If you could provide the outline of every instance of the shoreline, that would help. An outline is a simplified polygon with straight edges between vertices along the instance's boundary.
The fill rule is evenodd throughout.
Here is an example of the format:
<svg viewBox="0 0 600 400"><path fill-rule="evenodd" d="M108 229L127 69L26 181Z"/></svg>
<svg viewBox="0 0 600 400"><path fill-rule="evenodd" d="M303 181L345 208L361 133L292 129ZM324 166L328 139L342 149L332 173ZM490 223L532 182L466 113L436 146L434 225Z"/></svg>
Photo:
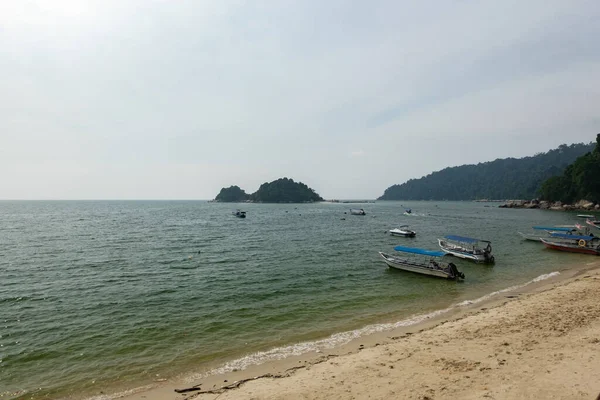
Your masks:
<svg viewBox="0 0 600 400"><path fill-rule="evenodd" d="M383 329L353 338L346 343L330 348L300 354L252 365L242 370L227 371L221 368L222 372L206 376L206 374L192 374L169 379L159 379L153 384L109 395L104 394L88 397L94 400L120 398L135 400L142 400L208 398L211 394L220 393L225 397L229 391L233 394L244 386L257 382L296 375L302 371L309 371L314 366L328 363L329 359L336 358L341 362L347 358L352 357L367 349L371 350L394 343L399 339L409 338L433 330L450 322L459 323L466 318L479 315L495 309L502 309L507 303L565 286L579 279L581 275L591 273L600 276L600 261L590 260L590 262L561 269L559 274L546 274L526 283L491 293L476 299L452 305L448 308L421 315L415 315L405 320L378 326L389 325ZM180 395L174 390L192 389ZM405 324L407 320L415 323ZM265 379L256 379L263 375Z"/></svg>

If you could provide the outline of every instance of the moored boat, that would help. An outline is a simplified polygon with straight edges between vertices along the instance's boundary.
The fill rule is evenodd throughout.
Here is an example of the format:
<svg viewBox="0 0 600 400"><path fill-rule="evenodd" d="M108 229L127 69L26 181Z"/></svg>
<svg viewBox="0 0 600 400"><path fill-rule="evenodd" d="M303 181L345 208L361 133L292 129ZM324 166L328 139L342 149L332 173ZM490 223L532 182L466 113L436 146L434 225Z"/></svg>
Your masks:
<svg viewBox="0 0 600 400"><path fill-rule="evenodd" d="M244 211L237 210L231 213L233 214L233 215L239 218L246 218L246 212Z"/></svg>
<svg viewBox="0 0 600 400"><path fill-rule="evenodd" d="M553 233L559 233L572 234L577 231L577 228L572 226L534 226L533 229L538 230L545 231L538 233L527 233L517 232L522 238L526 240L531 241L541 242L542 237L549 237Z"/></svg>
<svg viewBox="0 0 600 400"><path fill-rule="evenodd" d="M428 261L422 261L413 257L406 257L404 258L392 256L379 251L380 256L384 259L385 263L391 268L432 276L455 280L464 279L464 274L458 270L453 263L447 263L437 259L444 256L446 253L439 251L433 251L416 248L405 247L401 246L396 246L394 250L401 252L431 257Z"/></svg>
<svg viewBox="0 0 600 400"><path fill-rule="evenodd" d="M394 236L412 237L416 237L416 232L410 229L409 229L408 225L403 225L398 228L393 229L389 230L389 233Z"/></svg>
<svg viewBox="0 0 600 400"><path fill-rule="evenodd" d="M569 235L556 233L551 235L551 238L541 240L544 245L548 248L561 251L595 255L600 255L600 238L591 235L587 236L581 235Z"/></svg>
<svg viewBox="0 0 600 400"><path fill-rule="evenodd" d="M360 209L350 209L350 214L353 215L366 215L366 212L362 208Z"/></svg>
<svg viewBox="0 0 600 400"><path fill-rule="evenodd" d="M525 240L530 241L541 242L542 238L541 240L540 234L528 234L520 232L516 232Z"/></svg>
<svg viewBox="0 0 600 400"><path fill-rule="evenodd" d="M487 240L478 239L454 235L449 235L444 237L444 239L438 239L439 245L443 252L461 258L477 262L478 263L493 263L495 260L492 251L491 242Z"/></svg>

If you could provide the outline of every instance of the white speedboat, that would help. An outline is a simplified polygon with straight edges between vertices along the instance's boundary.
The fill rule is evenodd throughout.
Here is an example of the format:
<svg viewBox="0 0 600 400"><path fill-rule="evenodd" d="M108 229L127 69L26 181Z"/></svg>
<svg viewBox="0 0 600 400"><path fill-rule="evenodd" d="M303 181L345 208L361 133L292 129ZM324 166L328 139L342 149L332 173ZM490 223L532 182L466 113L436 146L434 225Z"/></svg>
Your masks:
<svg viewBox="0 0 600 400"><path fill-rule="evenodd" d="M393 229L389 230L389 233L394 236L411 237L415 237L417 232L413 232L415 231L409 229L408 225L403 225L398 228Z"/></svg>
<svg viewBox="0 0 600 400"><path fill-rule="evenodd" d="M366 215L366 212L362 208L360 209L350 209L350 214L353 215L362 215L362 216Z"/></svg>
<svg viewBox="0 0 600 400"><path fill-rule="evenodd" d="M417 259L408 257L404 258L396 257L380 252L379 253L384 260L388 267L401 270L432 276L455 280L464 279L464 274L458 270L453 263L448 263L435 259L446 254L439 251L432 251L421 249L398 246L393 249L400 252L416 254L430 257L429 261L421 261Z"/></svg>
<svg viewBox="0 0 600 400"><path fill-rule="evenodd" d="M465 237L453 235L449 235L442 239L438 239L440 248L447 254L479 263L494 263L494 258L490 241Z"/></svg>
<svg viewBox="0 0 600 400"><path fill-rule="evenodd" d="M233 214L233 215L239 218L246 218L246 212L244 211L237 210L231 213Z"/></svg>

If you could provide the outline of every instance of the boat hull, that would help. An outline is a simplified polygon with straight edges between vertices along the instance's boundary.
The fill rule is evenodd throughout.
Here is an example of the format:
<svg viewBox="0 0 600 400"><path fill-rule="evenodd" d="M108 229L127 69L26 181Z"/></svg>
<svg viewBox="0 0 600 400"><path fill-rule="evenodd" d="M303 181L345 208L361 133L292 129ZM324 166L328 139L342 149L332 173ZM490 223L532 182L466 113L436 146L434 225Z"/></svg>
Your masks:
<svg viewBox="0 0 600 400"><path fill-rule="evenodd" d="M540 242L542 241L539 235L529 235L521 232L517 232L524 240L531 241Z"/></svg>
<svg viewBox="0 0 600 400"><path fill-rule="evenodd" d="M392 236L409 237L415 237L416 235L416 233L412 231L391 230L390 230L389 232Z"/></svg>
<svg viewBox="0 0 600 400"><path fill-rule="evenodd" d="M598 248L584 247L579 246L575 245L571 245L562 243L556 243L545 240L541 240L542 242L547 248L560 251L576 253L594 255L600 255L600 251Z"/></svg>
<svg viewBox="0 0 600 400"><path fill-rule="evenodd" d="M405 271L417 273L441 278L450 279L458 279L453 275L445 271L438 269L429 268L425 265L412 262L408 260L404 260L393 257L381 252L379 253L384 260L388 267Z"/></svg>

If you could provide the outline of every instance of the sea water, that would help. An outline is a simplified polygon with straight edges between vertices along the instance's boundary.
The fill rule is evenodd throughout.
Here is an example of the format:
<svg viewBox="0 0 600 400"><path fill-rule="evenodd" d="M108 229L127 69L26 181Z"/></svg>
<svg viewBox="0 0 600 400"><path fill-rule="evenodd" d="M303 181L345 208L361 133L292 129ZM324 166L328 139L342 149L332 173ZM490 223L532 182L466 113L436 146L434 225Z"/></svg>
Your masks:
<svg viewBox="0 0 600 400"><path fill-rule="evenodd" d="M225 204L200 201L2 201L0 205L0 399L39 397L88 397L175 376L192 376L243 368L251 364L342 344L357 336L416 322L424 316L458 306L589 260L589 256L548 251L540 243L524 242L515 232L529 230L534 225L572 224L578 221L575 214L535 210L498 209L498 203L450 202L382 202L363 204L326 203L310 204ZM451 234L491 239L496 262L492 267L453 259L466 278L464 282L454 282L386 268L377 251L392 253L395 244L438 250L437 238ZM418 233L415 238L391 237L386 231L405 223ZM236 207L247 211L247 219L236 218L231 213ZM349 215L350 207L365 208L366 216ZM412 208L413 215L403 215L405 208Z"/></svg>

